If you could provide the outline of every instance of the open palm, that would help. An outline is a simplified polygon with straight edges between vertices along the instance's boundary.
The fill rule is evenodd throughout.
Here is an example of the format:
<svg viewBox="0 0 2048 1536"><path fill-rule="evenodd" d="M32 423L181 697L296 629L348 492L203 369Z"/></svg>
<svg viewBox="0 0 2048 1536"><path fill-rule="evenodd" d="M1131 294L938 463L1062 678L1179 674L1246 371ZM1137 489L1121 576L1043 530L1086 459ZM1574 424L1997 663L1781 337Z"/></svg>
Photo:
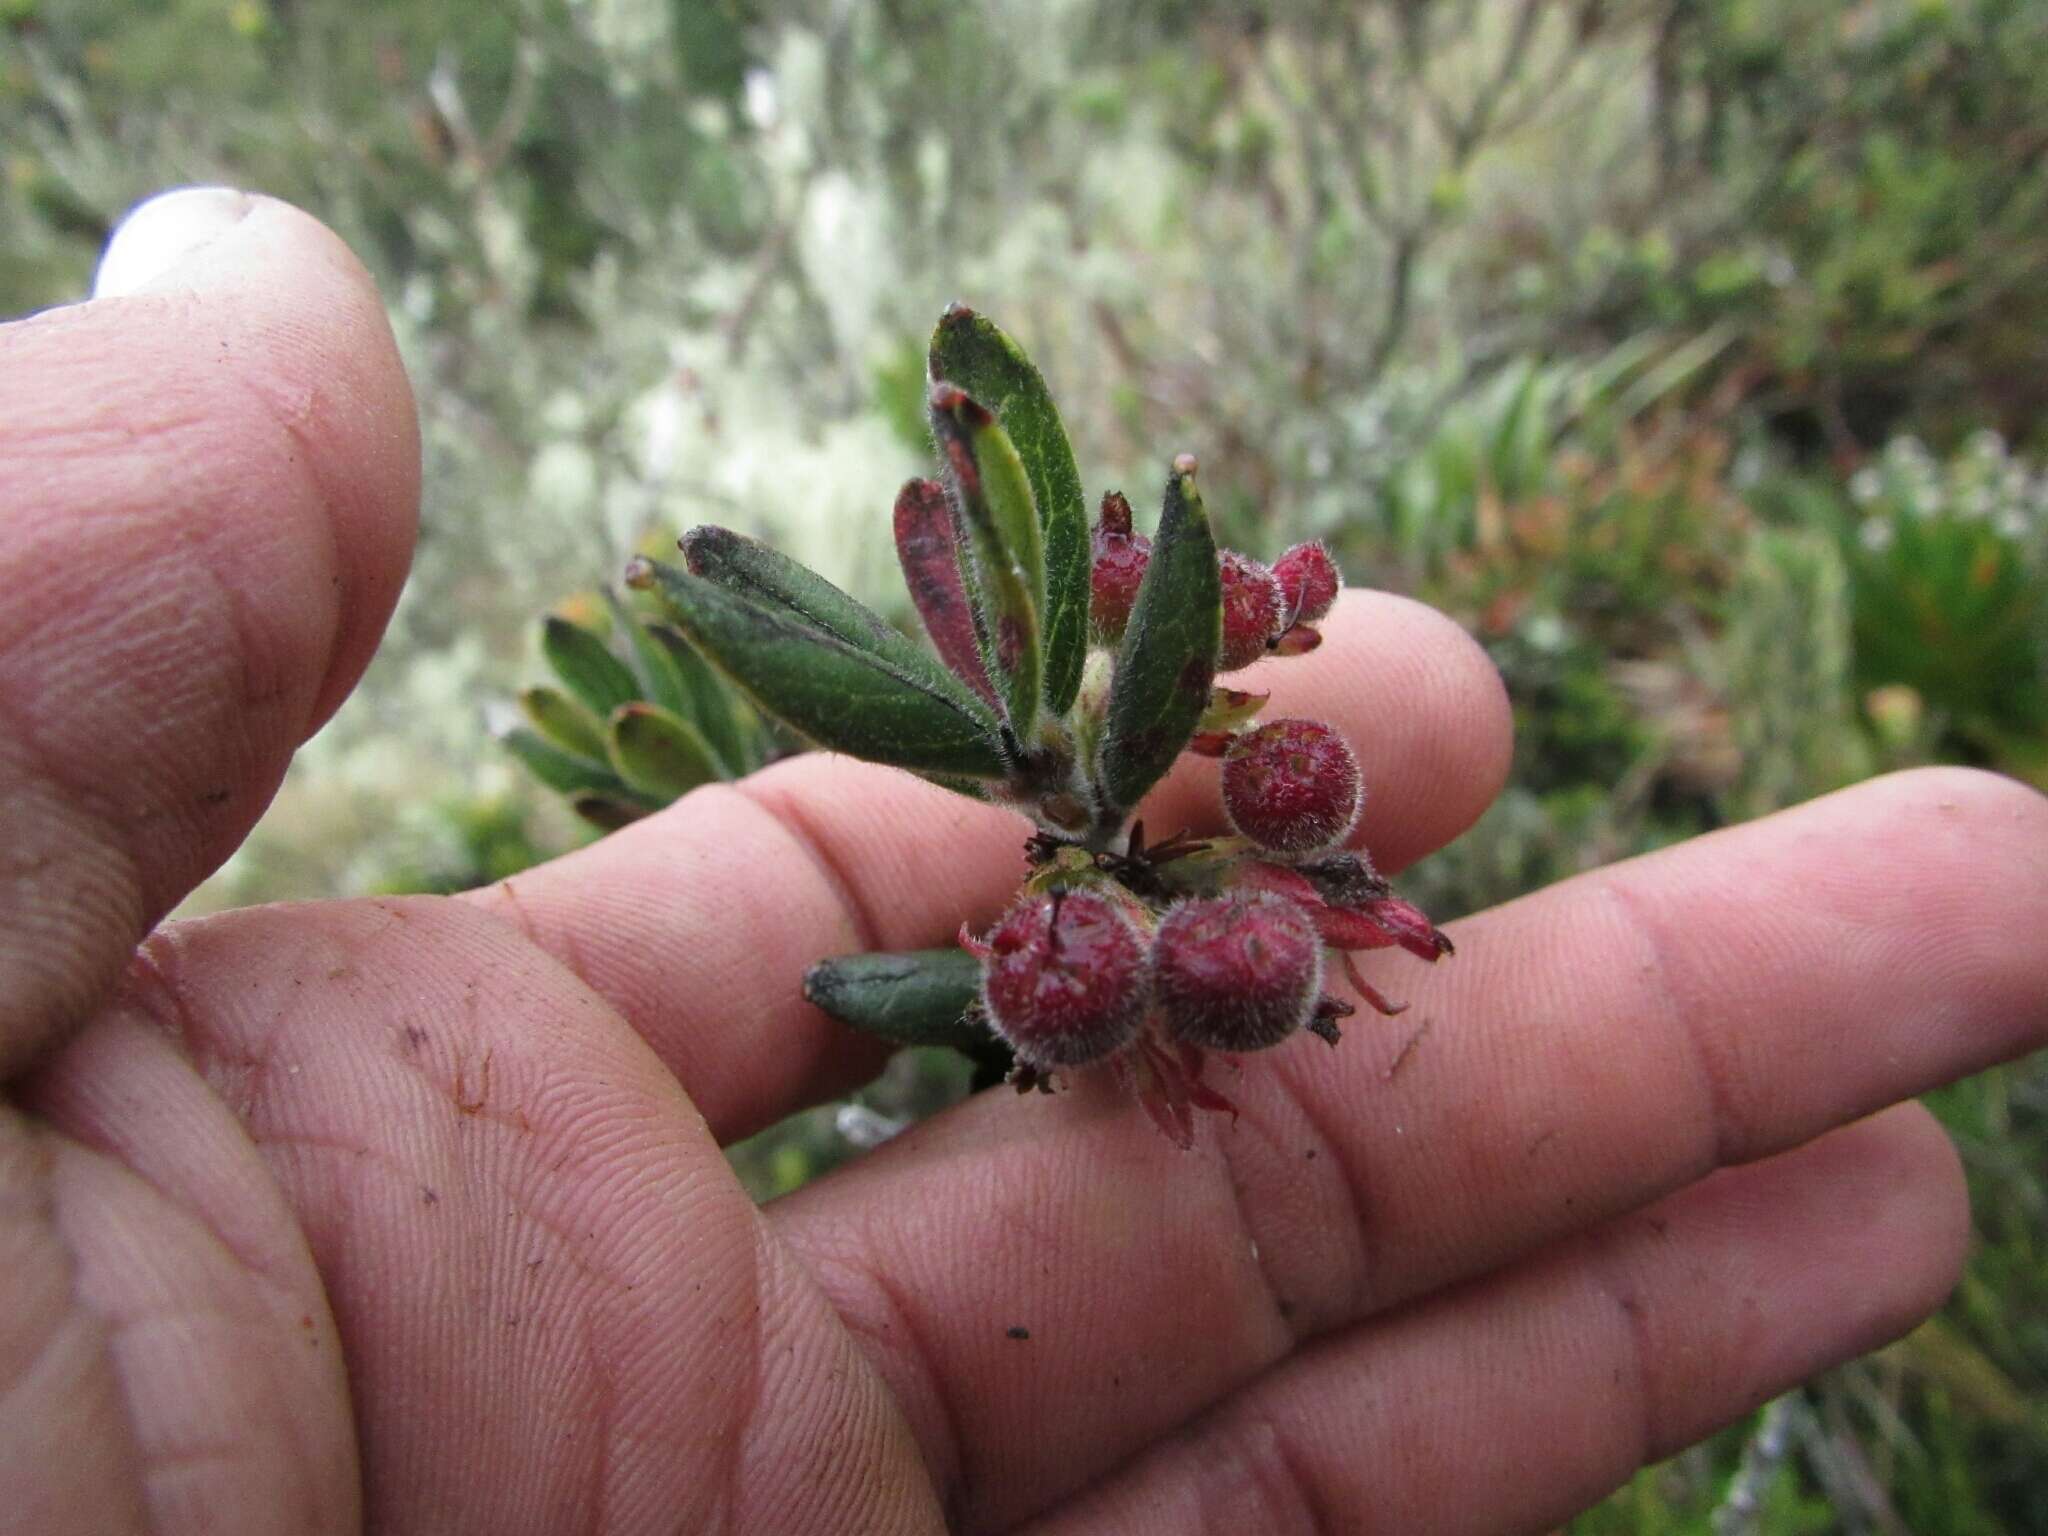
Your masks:
<svg viewBox="0 0 2048 1536"><path fill-rule="evenodd" d="M1455 926L1457 960L1395 981L1416 1005L1402 1020L1277 1049L1228 1086L1243 1110L1179 1153L1101 1082L1049 1099L986 1094L765 1211L746 1199L718 1148L870 1074L879 1057L800 1002L799 975L819 955L934 944L999 910L1021 871L1022 823L889 772L823 756L789 762L479 894L255 909L149 930L247 832L295 748L353 685L404 577L418 487L413 409L373 291L332 235L280 204L238 200L226 230L142 290L0 328L0 1061L11 1082L0 1120L0 1528L45 1532L1288 1531L1540 1529L1804 1375L1894 1336L1940 1302L1968 1224L1955 1156L1911 1094L2039 1044L2048 1030L2048 802L2005 780L1953 770L1900 776L1558 887ZM1497 678L1450 623L1404 600L1351 593L1318 656L1275 673L1276 712L1313 709L1358 741L1369 790L1361 840L1395 868L1468 826L1505 774L1508 718ZM1162 787L1153 825L1214 823L1213 766L1196 765Z"/></svg>

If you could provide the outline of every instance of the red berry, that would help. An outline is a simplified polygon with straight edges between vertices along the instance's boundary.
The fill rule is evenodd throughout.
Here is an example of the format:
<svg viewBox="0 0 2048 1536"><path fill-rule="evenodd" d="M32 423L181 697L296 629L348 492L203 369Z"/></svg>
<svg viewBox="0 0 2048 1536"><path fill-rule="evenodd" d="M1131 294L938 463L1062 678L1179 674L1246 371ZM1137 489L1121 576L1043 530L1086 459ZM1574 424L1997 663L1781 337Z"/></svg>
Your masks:
<svg viewBox="0 0 2048 1536"><path fill-rule="evenodd" d="M1121 493L1109 492L1103 498L1100 518L1093 532L1090 618L1097 637L1106 644L1117 644L1126 627L1149 561L1150 540L1133 532L1131 508Z"/></svg>
<svg viewBox="0 0 2048 1536"><path fill-rule="evenodd" d="M1313 924L1297 904L1270 892L1233 892L1221 897L1190 900L1170 909L1161 922L1153 947L1151 987L1173 1036L1193 1045L1232 1052L1260 1050L1280 1043L1312 1016L1321 988L1323 949Z"/></svg>
<svg viewBox="0 0 2048 1536"><path fill-rule="evenodd" d="M1341 576L1326 546L1319 541L1295 545L1287 550L1272 567L1281 585L1284 602L1283 612L1290 623L1311 622L1329 613L1341 586Z"/></svg>
<svg viewBox="0 0 2048 1536"><path fill-rule="evenodd" d="M1131 1041L1146 1010L1146 946L1134 922L1110 899L1093 891L1077 890L1025 897L1012 906L987 937L982 992L989 1019L1023 1064L1041 1070L1084 1065L1110 1054Z"/></svg>
<svg viewBox="0 0 2048 1536"><path fill-rule="evenodd" d="M1347 742L1332 727L1314 720L1296 718L1273 721L1238 736L1223 761L1222 788L1225 810L1237 830L1265 849L1297 854L1318 850L1342 838L1356 821L1362 798L1359 764Z"/></svg>
<svg viewBox="0 0 2048 1536"><path fill-rule="evenodd" d="M1282 591L1274 572L1260 562L1234 551L1223 551L1218 559L1222 593L1223 629L1217 672L1238 670L1263 656L1282 619Z"/></svg>

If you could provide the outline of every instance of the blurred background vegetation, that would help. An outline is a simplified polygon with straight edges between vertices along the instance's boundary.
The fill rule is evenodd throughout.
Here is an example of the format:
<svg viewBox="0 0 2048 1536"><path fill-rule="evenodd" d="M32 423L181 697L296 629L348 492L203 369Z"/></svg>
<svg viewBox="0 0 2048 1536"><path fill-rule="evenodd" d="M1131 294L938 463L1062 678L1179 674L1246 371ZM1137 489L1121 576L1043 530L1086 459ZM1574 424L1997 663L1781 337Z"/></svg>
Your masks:
<svg viewBox="0 0 2048 1536"><path fill-rule="evenodd" d="M2048 15L2037 0L545 0L0 0L0 314L74 299L120 212L162 185L220 180L297 200L339 228L379 275L420 395L428 461L425 523L414 580L364 689L300 758L271 816L199 903L477 884L590 835L487 734L483 706L541 678L543 612L606 629L599 591L635 547L705 518L768 534L880 607L904 608L883 523L893 489L923 462L922 338L949 298L987 307L1030 347L1059 394L1089 485L1146 481L1173 450L1197 448L1229 541L1264 556L1309 533L1332 540L1353 579L1418 594L1468 624L1507 675L1520 729L1513 785L1476 830L1406 880L1440 918L1905 764L1965 761L2048 784ZM1589 1532L2048 1531L2048 1070L2035 1061L1936 1096L1974 1185L1977 1237L1964 1286L1935 1323L1636 1481L1574 1527ZM734 1153L763 1196L792 1187L965 1088L961 1068L907 1057L855 1107L813 1112Z"/></svg>

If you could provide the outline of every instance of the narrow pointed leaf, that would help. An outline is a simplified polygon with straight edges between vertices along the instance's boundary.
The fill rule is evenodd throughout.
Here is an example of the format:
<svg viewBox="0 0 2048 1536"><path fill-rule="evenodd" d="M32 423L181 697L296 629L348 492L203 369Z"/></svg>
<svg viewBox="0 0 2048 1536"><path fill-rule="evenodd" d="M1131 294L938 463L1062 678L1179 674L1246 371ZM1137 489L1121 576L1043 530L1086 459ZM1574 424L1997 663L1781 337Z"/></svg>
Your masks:
<svg viewBox="0 0 2048 1536"><path fill-rule="evenodd" d="M624 794L628 788L607 763L565 751L528 727L516 727L500 735L500 741L537 778L550 788L562 793L594 792Z"/></svg>
<svg viewBox="0 0 2048 1536"><path fill-rule="evenodd" d="M1102 747L1099 782L1106 801L1097 811L1104 823L1118 821L1167 770L1188 743L1210 699L1221 635L1221 593L1216 548L1195 479L1193 460L1184 456L1175 463L1150 561L1118 654Z"/></svg>
<svg viewBox="0 0 2048 1536"><path fill-rule="evenodd" d="M597 719L579 703L560 690L544 686L523 689L519 699L522 711L544 739L567 752L602 762L606 754L603 731Z"/></svg>
<svg viewBox="0 0 2048 1536"><path fill-rule="evenodd" d="M687 533L681 544L691 574L770 610L780 609L854 648L880 658L905 675L923 677L970 700L972 695L913 640L888 624L881 616L807 567L760 542L720 527L702 526Z"/></svg>
<svg viewBox="0 0 2048 1536"><path fill-rule="evenodd" d="M900 492L894 507L894 536L900 562L912 600L941 660L992 706L998 702L984 666L972 611L963 582L950 502L939 482L919 479L908 482Z"/></svg>
<svg viewBox="0 0 2048 1536"><path fill-rule="evenodd" d="M669 657L683 685L687 706L678 712L697 725L718 756L727 779L740 777L759 761L755 741L760 726L752 710L673 625L660 623L647 626L648 635Z"/></svg>
<svg viewBox="0 0 2048 1536"><path fill-rule="evenodd" d="M617 630L626 636L632 669L641 684L640 695L669 711L687 717L691 712L691 705L675 663L666 649L649 634L647 624L633 612L612 588L605 587L603 597Z"/></svg>
<svg viewBox="0 0 2048 1536"><path fill-rule="evenodd" d="M622 706L611 718L609 734L609 757L616 771L632 788L670 801L705 783L721 778L718 761L702 735L691 723L651 703L638 702Z"/></svg>
<svg viewBox="0 0 2048 1536"><path fill-rule="evenodd" d="M985 1026L970 1015L978 998L981 964L963 949L949 949L851 955L819 962L807 971L803 985L805 998L830 1016L855 1028L904 1045L947 1045L974 1053L987 1048L991 1038Z"/></svg>
<svg viewBox="0 0 2048 1536"><path fill-rule="evenodd" d="M1008 435L1029 478L1044 544L1046 596L1041 615L1045 699L1054 714L1064 714L1078 690L1087 646L1090 552L1085 498L1072 449L1044 380L1017 343L991 322L963 305L954 305L942 317L931 339L929 365L932 379L953 382L992 411Z"/></svg>
<svg viewBox="0 0 2048 1536"><path fill-rule="evenodd" d="M541 651L566 688L600 720L606 719L615 708L640 696L640 685L630 669L613 654L603 639L593 632L558 616L548 616L543 627Z"/></svg>
<svg viewBox="0 0 2048 1536"><path fill-rule="evenodd" d="M684 571L655 562L643 562L640 577L656 585L686 637L767 712L823 746L873 761L917 770L980 777L1002 777L1009 767L981 701L921 652L913 649L914 668L858 647L786 606L759 601Z"/></svg>
<svg viewBox="0 0 2048 1536"><path fill-rule="evenodd" d="M991 413L950 383L935 385L931 397L933 429L943 455L959 523L955 531L965 557L961 562L964 584L973 602L985 666L1002 702L1011 731L1019 741L1029 742L1036 728L1041 700L1042 659L1039 617L1043 604L1043 551L1025 476L1012 446Z"/></svg>

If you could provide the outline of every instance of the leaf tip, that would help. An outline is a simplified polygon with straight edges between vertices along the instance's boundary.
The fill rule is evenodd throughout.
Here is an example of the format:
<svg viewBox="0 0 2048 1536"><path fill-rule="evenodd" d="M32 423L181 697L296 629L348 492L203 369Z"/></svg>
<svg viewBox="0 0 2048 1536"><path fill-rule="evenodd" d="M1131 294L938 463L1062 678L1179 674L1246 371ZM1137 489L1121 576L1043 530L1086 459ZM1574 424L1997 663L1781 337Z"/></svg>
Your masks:
<svg viewBox="0 0 2048 1536"><path fill-rule="evenodd" d="M684 534L678 544L690 573L700 577L706 575L706 567L722 553L729 550L739 541L739 537L730 530L714 525L700 525Z"/></svg>

